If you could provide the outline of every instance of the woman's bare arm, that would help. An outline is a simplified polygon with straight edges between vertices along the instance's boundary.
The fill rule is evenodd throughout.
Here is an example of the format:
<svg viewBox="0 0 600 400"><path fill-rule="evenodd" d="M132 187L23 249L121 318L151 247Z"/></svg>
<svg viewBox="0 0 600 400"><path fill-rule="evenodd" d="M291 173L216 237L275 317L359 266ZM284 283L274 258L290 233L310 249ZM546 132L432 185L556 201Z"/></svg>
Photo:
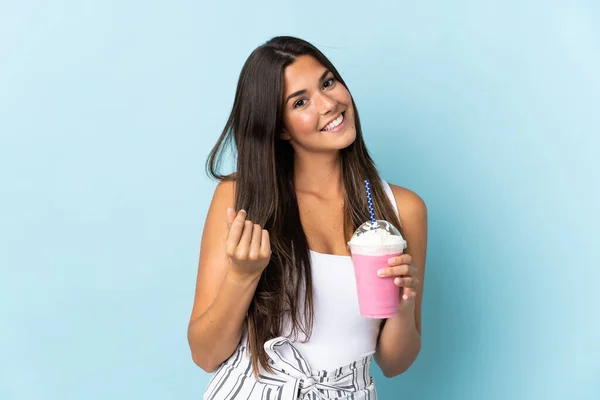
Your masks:
<svg viewBox="0 0 600 400"><path fill-rule="evenodd" d="M207 216L202 237L194 304L188 328L188 340L193 361L207 372L212 372L234 352L240 341L247 311L251 302L262 271L266 266L271 255L268 232L247 220L245 211L241 211L236 214L233 208L234 202L235 182L225 181L217 186Z"/></svg>
<svg viewBox="0 0 600 400"><path fill-rule="evenodd" d="M401 187L390 185L394 193L401 218L403 235L408 244L407 252L409 256L416 275L412 279L417 283L415 289L416 297L409 301L410 307L400 307L398 314L386 320L379 337L375 358L383 373L387 377L399 375L408 369L416 359L421 349L421 312L426 258L427 240L427 211L425 203L417 194Z"/></svg>

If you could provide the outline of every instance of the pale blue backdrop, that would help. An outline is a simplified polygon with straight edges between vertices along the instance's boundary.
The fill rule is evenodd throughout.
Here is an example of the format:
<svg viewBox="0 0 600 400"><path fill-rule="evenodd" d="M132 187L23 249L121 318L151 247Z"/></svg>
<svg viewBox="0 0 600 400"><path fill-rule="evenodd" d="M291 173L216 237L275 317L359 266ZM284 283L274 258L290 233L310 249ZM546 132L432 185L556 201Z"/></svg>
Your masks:
<svg viewBox="0 0 600 400"><path fill-rule="evenodd" d="M215 183L204 176L204 161L228 116L239 71L250 51L273 35L292 34L312 41L332 59L348 82L362 116L366 139L384 178L417 191L429 206L430 240L424 304L423 351L408 373L389 381L375 371L381 399L491 400L498 399L600 399L600 328L596 288L600 279L599 251L600 9L598 1L313 1L204 2L187 0L0 1L0 400L199 399L210 376L191 363L186 338L202 225Z"/></svg>

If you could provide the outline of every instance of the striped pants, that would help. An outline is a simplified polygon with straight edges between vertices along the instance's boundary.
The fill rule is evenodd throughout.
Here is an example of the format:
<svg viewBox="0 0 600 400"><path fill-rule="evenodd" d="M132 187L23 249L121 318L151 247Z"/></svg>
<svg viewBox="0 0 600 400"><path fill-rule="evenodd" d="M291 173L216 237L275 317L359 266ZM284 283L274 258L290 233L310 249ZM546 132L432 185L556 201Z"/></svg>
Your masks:
<svg viewBox="0 0 600 400"><path fill-rule="evenodd" d="M327 399L332 400L378 400L374 383L370 373L371 356L365 357L350 364L331 371L311 371L304 357L287 338L279 337L270 340L265 343L265 349L270 359L269 361L274 373L262 372L257 379L253 373L249 356L245 346L240 345L235 353L219 367L213 376L203 397L204 400L311 400Z"/></svg>

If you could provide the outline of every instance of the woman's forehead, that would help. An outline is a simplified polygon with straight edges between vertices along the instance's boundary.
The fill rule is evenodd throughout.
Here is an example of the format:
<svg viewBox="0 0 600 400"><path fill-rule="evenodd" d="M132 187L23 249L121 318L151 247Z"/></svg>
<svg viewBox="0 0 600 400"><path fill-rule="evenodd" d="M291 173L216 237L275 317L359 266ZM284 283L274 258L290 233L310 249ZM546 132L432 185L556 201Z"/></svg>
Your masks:
<svg viewBox="0 0 600 400"><path fill-rule="evenodd" d="M308 55L303 55L296 58L294 62L286 67L284 74L286 93L292 93L296 91L306 89L317 84L323 74L328 69L312 56Z"/></svg>

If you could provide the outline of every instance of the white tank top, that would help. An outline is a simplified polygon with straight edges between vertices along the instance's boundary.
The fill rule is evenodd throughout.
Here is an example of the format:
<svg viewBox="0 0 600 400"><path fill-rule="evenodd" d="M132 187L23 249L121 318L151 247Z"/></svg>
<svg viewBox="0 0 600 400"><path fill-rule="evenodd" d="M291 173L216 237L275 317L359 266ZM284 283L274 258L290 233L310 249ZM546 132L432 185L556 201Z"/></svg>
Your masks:
<svg viewBox="0 0 600 400"><path fill-rule="evenodd" d="M300 332L297 339L290 335L290 327L284 327L282 337L289 337L295 348L300 351L312 370L333 370L375 353L380 328L382 320L362 317L359 312L354 272L351 257L320 253L310 250L313 291L314 319L311 338L303 343L304 335ZM392 190L387 182L382 181L383 187L391 202L397 214L398 210ZM247 341L247 332L244 332L241 344L245 345Z"/></svg>
<svg viewBox="0 0 600 400"><path fill-rule="evenodd" d="M317 370L331 370L347 364L364 357L375 353L381 320L362 317L359 312L355 279L351 257L318 253L311 250L311 263L313 290L314 312L314 320L312 334L309 340L304 343L300 340L293 341L295 347L303 354L311 368ZM398 211L393 193L387 182L383 181L383 186L396 212ZM301 333L299 339L304 339Z"/></svg>

